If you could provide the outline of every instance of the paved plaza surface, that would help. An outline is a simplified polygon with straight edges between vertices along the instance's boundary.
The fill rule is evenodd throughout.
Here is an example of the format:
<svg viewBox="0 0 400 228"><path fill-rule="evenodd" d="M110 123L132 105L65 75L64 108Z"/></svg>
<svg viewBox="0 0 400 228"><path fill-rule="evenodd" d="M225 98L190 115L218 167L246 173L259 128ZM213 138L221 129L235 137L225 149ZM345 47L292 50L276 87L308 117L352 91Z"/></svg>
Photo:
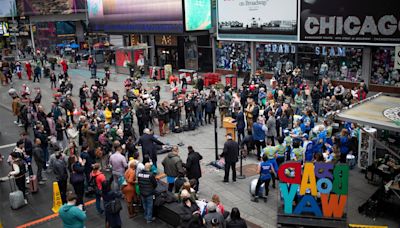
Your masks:
<svg viewBox="0 0 400 228"><path fill-rule="evenodd" d="M215 160L214 124L201 127L193 131L176 134L172 133L161 138L162 142L173 144L184 143L180 148L180 155L185 163L187 155L187 146L191 145L197 151L203 155L202 168L203 176L200 180L200 199L211 199L212 194L219 194L222 203L229 212L232 207L238 207L243 218L252 223L251 227L276 227L278 201L279 191L271 188L267 204L263 202L255 203L250 201L249 184L252 180L258 177L255 172L253 164L258 164L254 156L250 156L242 163L247 167L246 172L248 176L244 179L238 179L236 183L223 183L223 171L213 168L207 164ZM41 186L39 192L28 196L29 204L19 210L14 211L10 209L8 198L9 186L8 182L0 182L0 202L1 208L0 219L4 227L14 227L52 214L52 182L53 178L52 174L47 174L48 180L46 184ZM363 174L357 168L350 171L349 184L349 195L347 207L348 223L384 225L391 227L399 227L400 222L399 218L387 217L380 217L373 220L358 213L358 207L368 199L368 197L378 188L367 183ZM11 105L11 99L7 93L11 86L0 86L0 132L0 146L15 143L22 128L17 127L13 122L15 119L10 111ZM24 80L14 79L13 87L19 91L23 83L27 84L33 92L36 87L41 89L43 97L42 103L46 111L49 111L54 91L50 89L49 79L43 77L39 84L27 81L25 76ZM85 80L89 86L94 82L90 77L90 73L86 67L76 69L70 69L69 74L74 85L73 98L78 105L79 103L77 95L79 88ZM140 227L168 227L164 222L158 221L150 225L145 224L142 215L132 219L128 219L126 207L121 213L124 228L133 225ZM88 218L86 227L101 227L104 223L104 217L96 214L94 204L87 207ZM127 76L113 73L107 88L111 91L117 91L121 96L124 92L123 83ZM61 227L61 221L58 217L49 221L33 226L36 227ZM224 141L225 129L218 128L218 143L219 153L221 153ZM157 82L162 87L161 100L168 100L172 97L166 90L164 80ZM0 176L5 176L11 168L3 161L0 165ZM12 146L7 147L0 147L0 153L6 156L12 151ZM162 173L162 167L161 162L165 155L158 155L158 167ZM98 76L103 77L104 73L101 68L98 72ZM134 123L136 129L137 123L135 118ZM157 126L154 133L158 134Z"/></svg>

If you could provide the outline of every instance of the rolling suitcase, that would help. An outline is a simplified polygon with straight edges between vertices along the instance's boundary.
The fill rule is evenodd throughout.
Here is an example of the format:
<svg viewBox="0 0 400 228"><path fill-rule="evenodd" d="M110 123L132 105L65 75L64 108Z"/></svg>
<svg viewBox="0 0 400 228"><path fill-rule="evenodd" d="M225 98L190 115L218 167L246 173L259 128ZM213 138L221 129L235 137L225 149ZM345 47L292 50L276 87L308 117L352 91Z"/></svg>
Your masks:
<svg viewBox="0 0 400 228"><path fill-rule="evenodd" d="M25 202L24 197L22 191L18 190L16 184L14 176L9 178L10 188L10 192L9 197L10 205L13 210L16 210L20 208L25 205Z"/></svg>
<svg viewBox="0 0 400 228"><path fill-rule="evenodd" d="M173 227L177 227L181 225L181 219L180 215L181 211L181 204L180 204L176 202L171 202L173 203L165 203L162 205L156 208L155 212L157 217Z"/></svg>
<svg viewBox="0 0 400 228"><path fill-rule="evenodd" d="M33 175L29 177L29 188L31 193L34 193L38 192L38 183L37 176L35 175Z"/></svg>

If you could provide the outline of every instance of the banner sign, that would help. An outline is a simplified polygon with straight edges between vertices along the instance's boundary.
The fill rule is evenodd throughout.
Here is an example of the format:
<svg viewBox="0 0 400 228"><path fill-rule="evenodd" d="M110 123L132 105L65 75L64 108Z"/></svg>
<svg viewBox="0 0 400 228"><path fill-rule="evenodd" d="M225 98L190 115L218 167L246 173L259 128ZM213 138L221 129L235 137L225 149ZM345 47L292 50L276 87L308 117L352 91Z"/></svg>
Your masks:
<svg viewBox="0 0 400 228"><path fill-rule="evenodd" d="M17 5L18 11L20 16L31 16L42 15L65 14L71 14L84 13L86 12L85 5L85 0L54 0L50 1L42 0L17 0Z"/></svg>
<svg viewBox="0 0 400 228"><path fill-rule="evenodd" d="M185 27L186 31L207 30L211 29L212 25L211 24L211 1L209 0L185 0Z"/></svg>
<svg viewBox="0 0 400 228"><path fill-rule="evenodd" d="M90 25L94 30L108 32L116 32L153 33L183 33L183 15L182 0L121 0L117 1L113 0L87 0Z"/></svg>
<svg viewBox="0 0 400 228"><path fill-rule="evenodd" d="M240 40L265 40L288 41L297 41L297 0L218 0L218 37L223 39Z"/></svg>
<svg viewBox="0 0 400 228"><path fill-rule="evenodd" d="M335 42L358 43L400 43L400 10L399 12L400 3L398 0L374 1L354 0L350 1L346 0L337 0L333 1L327 0L301 0L300 29L300 41L318 41Z"/></svg>
<svg viewBox="0 0 400 228"><path fill-rule="evenodd" d="M284 214L293 214L300 215L304 214L316 216L317 217L340 218L344 217L348 194L348 185L349 169L348 165L343 164L323 163L305 163L303 169L300 162L288 162L283 164L279 167L278 174L280 182L279 186L283 202L283 208Z"/></svg>

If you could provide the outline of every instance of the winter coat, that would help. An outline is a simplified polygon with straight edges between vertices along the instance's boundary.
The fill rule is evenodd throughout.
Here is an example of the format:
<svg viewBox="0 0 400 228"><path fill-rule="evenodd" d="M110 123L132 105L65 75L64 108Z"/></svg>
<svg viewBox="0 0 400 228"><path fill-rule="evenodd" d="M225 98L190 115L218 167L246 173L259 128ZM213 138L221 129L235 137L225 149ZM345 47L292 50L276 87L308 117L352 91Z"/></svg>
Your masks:
<svg viewBox="0 0 400 228"><path fill-rule="evenodd" d="M226 165L227 164L234 163L238 161L239 151L239 146L237 142L232 140L227 140L229 141L225 142L223 149L223 154L222 152L221 157L224 157Z"/></svg>
<svg viewBox="0 0 400 228"><path fill-rule="evenodd" d="M172 152L170 152L164 159L162 162L162 164L164 167L164 172L165 172L167 176L174 177L176 177L184 173L182 162L180 156Z"/></svg>
<svg viewBox="0 0 400 228"><path fill-rule="evenodd" d="M188 155L187 160L185 166L187 174L188 179L197 179L201 177L202 176L201 172L200 161L204 158L197 152L190 152Z"/></svg>

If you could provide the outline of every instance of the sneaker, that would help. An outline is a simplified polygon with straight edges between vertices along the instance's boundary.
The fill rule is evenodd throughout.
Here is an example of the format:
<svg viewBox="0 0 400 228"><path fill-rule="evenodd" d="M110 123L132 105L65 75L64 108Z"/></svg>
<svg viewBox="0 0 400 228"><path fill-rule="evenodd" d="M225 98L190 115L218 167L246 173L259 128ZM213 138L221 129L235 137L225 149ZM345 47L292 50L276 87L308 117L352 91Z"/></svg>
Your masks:
<svg viewBox="0 0 400 228"><path fill-rule="evenodd" d="M42 180L43 181L39 181L38 184L40 185L44 185L46 182Z"/></svg>
<svg viewBox="0 0 400 228"><path fill-rule="evenodd" d="M149 224L153 222L153 220L147 220L146 223Z"/></svg>
<svg viewBox="0 0 400 228"><path fill-rule="evenodd" d="M254 198L250 200L253 202L257 202L258 204L258 201L259 203L258 198Z"/></svg>
<svg viewBox="0 0 400 228"><path fill-rule="evenodd" d="M25 198L24 201L25 205L29 204L28 203L28 202Z"/></svg>
<svg viewBox="0 0 400 228"><path fill-rule="evenodd" d="M14 124L18 125L19 123L16 121L14 121Z"/></svg>
<svg viewBox="0 0 400 228"><path fill-rule="evenodd" d="M266 203L268 198L266 197L263 198L265 203Z"/></svg>
<svg viewBox="0 0 400 228"><path fill-rule="evenodd" d="M25 125L21 124L18 124L18 127L23 127Z"/></svg>

